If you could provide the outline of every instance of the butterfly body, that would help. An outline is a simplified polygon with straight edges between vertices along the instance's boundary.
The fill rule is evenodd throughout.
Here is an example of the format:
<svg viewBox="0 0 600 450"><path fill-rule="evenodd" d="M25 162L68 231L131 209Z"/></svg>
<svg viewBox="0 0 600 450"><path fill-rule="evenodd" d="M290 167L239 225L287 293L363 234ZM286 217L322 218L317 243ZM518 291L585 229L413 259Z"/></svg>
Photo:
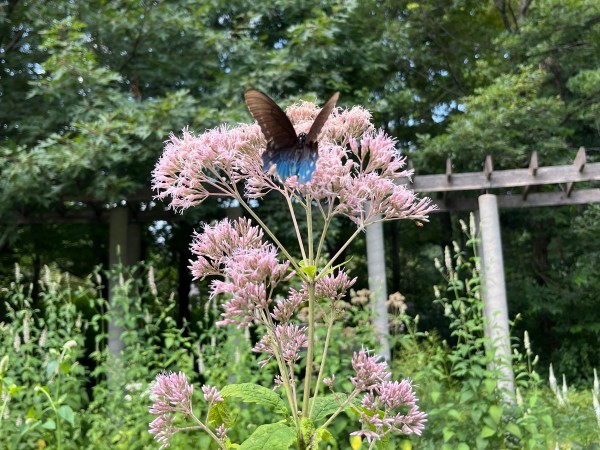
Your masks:
<svg viewBox="0 0 600 450"><path fill-rule="evenodd" d="M292 124L287 116L275 102L265 94L255 89L251 89L245 92L245 99L250 112L259 125L267 141L267 147L262 157L264 170L268 173L273 169L283 181L296 174L300 183L307 183L312 177L318 157L318 136L335 105L340 93L335 93L328 101L317 116L308 133L301 133L297 135Z"/></svg>

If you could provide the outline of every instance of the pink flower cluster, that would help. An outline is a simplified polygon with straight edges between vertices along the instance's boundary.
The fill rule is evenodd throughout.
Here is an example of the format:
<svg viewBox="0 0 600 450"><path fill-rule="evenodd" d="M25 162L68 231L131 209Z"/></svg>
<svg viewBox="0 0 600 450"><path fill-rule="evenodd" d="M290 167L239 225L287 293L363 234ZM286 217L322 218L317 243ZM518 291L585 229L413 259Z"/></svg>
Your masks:
<svg viewBox="0 0 600 450"><path fill-rule="evenodd" d="M290 288L288 298L278 299L273 310L269 312L274 289L294 274L288 272L290 261L279 263L277 251L274 246L263 241L263 232L248 219L241 218L234 221L224 220L212 225L204 225L202 232L194 234L191 250L196 259L191 261L190 269L195 278L203 278L207 276L224 276L223 280L212 280L211 285L211 297L221 294L229 294L230 298L224 305L223 319L218 325L234 324L241 327L250 325L255 321L264 322L267 315L282 323L288 322L301 304L308 301L308 291L305 283L300 291ZM350 279L341 268L336 274L328 274L316 282L316 297L326 298L333 302L341 299L349 288L355 283L356 278Z"/></svg>
<svg viewBox="0 0 600 450"><path fill-rule="evenodd" d="M365 350L354 354L352 365L356 373L350 380L357 391L367 391L361 403L364 410L359 410L360 421L363 426L361 430L351 433L353 435L364 436L369 442L382 439L386 434L393 432L404 434L414 434L421 435L425 425L427 414L419 410L416 397L410 380L394 381L388 381L391 376L386 362L380 362L378 356L370 356ZM335 377L331 377L326 384L331 387ZM402 412L396 412L399 408Z"/></svg>
<svg viewBox="0 0 600 450"><path fill-rule="evenodd" d="M350 278L343 269L339 269L336 274L329 274L322 278L316 283L315 290L317 298L322 298L327 299L331 302L338 301L343 298L350 287L356 282L357 278L350 279Z"/></svg>
<svg viewBox="0 0 600 450"><path fill-rule="evenodd" d="M360 391L370 391L392 376L385 361L379 363L380 356L369 356L368 352L363 350L357 353L355 351L352 362L352 366L357 375L351 378L350 380L354 387Z"/></svg>
<svg viewBox="0 0 600 450"><path fill-rule="evenodd" d="M175 417L175 413L191 414L192 410L192 403L193 385L189 384L184 373L180 372L178 374L172 373L160 373L150 387L150 395L153 403L148 412L159 416L149 424L149 432L154 435L155 440L161 443L160 450L169 446L171 438L179 429L174 426Z"/></svg>
<svg viewBox="0 0 600 450"><path fill-rule="evenodd" d="M182 371L178 373L162 373L157 376L150 388L151 396L154 402L149 411L152 414L157 414L162 415L170 413L180 412L186 414L191 412L191 408L193 391L193 385L189 384L185 375Z"/></svg>
<svg viewBox="0 0 600 450"><path fill-rule="evenodd" d="M153 402L148 412L159 416L149 424L149 432L154 435L155 440L161 443L160 450L168 447L174 434L184 429L175 426L176 413L195 418L192 408L193 385L188 382L184 373L162 373L158 375L150 387L150 396ZM210 408L215 403L223 402L223 398L217 389L204 384L201 389ZM224 439L227 430L223 425L216 430L218 438ZM203 428L207 426L202 423Z"/></svg>
<svg viewBox="0 0 600 450"><path fill-rule="evenodd" d="M153 172L153 187L160 199L171 198L170 207L180 210L199 204L212 195L242 199L237 187L239 182L245 182L245 197L259 199L273 189L291 196L308 195L325 206L330 215L346 215L362 228L378 220L407 219L425 221L434 207L428 198L418 199L412 191L399 183L399 179L409 177L412 172L404 170L405 160L396 150L396 141L383 132L375 130L368 111L359 106L348 110L334 109L321 134L316 168L311 181L300 186L296 176L280 181L274 173L265 173L262 169L261 155L267 145L258 125L245 124L232 128L223 126L194 137L186 128L181 138L172 135ZM320 110L315 104L305 102L288 108L287 113L298 132L307 131Z"/></svg>
<svg viewBox="0 0 600 450"><path fill-rule="evenodd" d="M267 364L271 357L276 354L276 348L280 349L283 359L291 367L299 358L299 349L308 347L308 339L306 334L307 328L289 324L281 324L276 326L272 334L265 335L255 346L252 350L259 353L265 353L271 355L265 360L258 363L262 366Z"/></svg>
<svg viewBox="0 0 600 450"><path fill-rule="evenodd" d="M229 294L230 298L224 305L223 319L217 325L235 324L239 326L248 326L256 320L262 320L264 314L268 314L273 289L288 276L289 262L280 263L274 246L263 241L263 232L247 219L242 218L234 221L224 220L213 226L205 225L202 232L194 235L191 250L196 257L191 263L191 271L195 278L203 278L210 275L223 275L225 280L214 280L211 284L211 297L221 294Z"/></svg>
<svg viewBox="0 0 600 450"><path fill-rule="evenodd" d="M363 399L361 404L369 413L360 411L360 421L363 425L363 429L350 434L365 436L368 442L380 439L387 434L393 432L407 435L412 434L421 435L425 425L427 414L419 410L417 403L417 398L412 388L411 380L406 379L399 382L383 382L375 386L372 392L368 392ZM406 412L393 412L401 407Z"/></svg>

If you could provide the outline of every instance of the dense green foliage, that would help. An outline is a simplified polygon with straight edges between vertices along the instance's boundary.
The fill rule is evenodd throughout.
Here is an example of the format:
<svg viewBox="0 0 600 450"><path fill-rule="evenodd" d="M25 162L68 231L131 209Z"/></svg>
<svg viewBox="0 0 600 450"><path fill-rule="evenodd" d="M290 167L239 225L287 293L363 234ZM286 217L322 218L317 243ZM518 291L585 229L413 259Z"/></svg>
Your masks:
<svg viewBox="0 0 600 450"><path fill-rule="evenodd" d="M263 357L251 353L251 335L208 326L203 333L185 336L170 317L173 302L154 290L151 274L140 267L126 273L122 267L108 276L117 286L117 304L121 311L116 318L101 296L96 277L74 283L45 267L40 309L33 308L29 289L17 280L0 292L0 298L10 307L8 322L1 325L0 360L0 432L2 449L56 448L61 449L143 449L155 447L147 430L150 419L148 385L160 369L184 371L195 385L194 405L198 415L206 412L199 385L204 383L221 388L227 407L212 415L214 420L235 424L229 435L233 442L242 442L256 432L254 439L261 439L261 426L278 420L286 406L279 393L267 389L258 397L256 389L246 390L249 382L268 387L275 372L273 365L257 371L257 362ZM458 248L450 260L451 271L439 264L449 283L439 287L436 303L444 311L457 344L442 341L437 335L418 330L419 319L406 314L400 304L393 318L397 353L393 364L394 376L414 378L421 406L430 415L423 436L389 441L389 448L447 449L546 448L592 448L600 444L600 433L591 398L600 394L585 386L581 390L571 387L559 400L536 371L536 361L529 348L515 342L514 355L515 378L519 390L514 405L506 404L495 387L497 374L486 367L490 359L483 337L479 281L474 255ZM349 383L351 354L373 338L369 327L345 326L341 321L336 325L343 338L332 341L327 373L335 373L339 383ZM349 449L349 433L356 430L356 418L341 415L329 427L323 443L333 449ZM105 325L108 320L119 320L124 327L125 348L122 359L116 362L101 345L105 337ZM176 434L171 448L214 448L203 432ZM369 310L364 291L355 294L346 315L347 323L362 323ZM211 306L204 311L208 322L217 311ZM88 310L89 321L78 310ZM325 395L322 407L330 400Z"/></svg>
<svg viewBox="0 0 600 450"><path fill-rule="evenodd" d="M32 307L45 317L54 313L39 285L44 263L83 278L97 264L105 264L108 234L104 224L18 226L17 219L41 217L47 212L102 211L149 186L150 172L168 135L187 126L199 132L219 124L251 120L242 102L242 92L250 86L265 90L279 101L329 96L334 89L341 92L340 105L362 104L372 111L376 122L398 138L400 147L414 159L417 173L442 173L446 157L452 156L456 171L481 169L484 155L492 154L496 168L526 167L531 151L538 151L541 165L570 163L580 145L587 147L589 160L598 160L600 146L600 5L597 0L327 1L253 1L47 0L8 0L0 4L0 286L10 286L14 262L21 262L25 286L33 282ZM515 326L520 333L528 329L542 368L551 364L571 380L589 385L594 367L600 366L600 313L598 269L600 262L599 208L582 206L503 212L502 220L510 315L523 317ZM407 223L388 228L391 287L404 293L412 311L420 313L422 329L434 329L454 343L440 309L433 307L429 296L436 275L428 263L442 245L461 238L457 217L435 217L423 230ZM174 290L173 257L183 245L175 227L149 228L144 235L147 258L157 262L158 284ZM161 368L170 347L162 340L147 361ZM352 269L365 267L359 242L347 251ZM337 223L328 248L335 253L337 236L348 232L344 223ZM112 394L99 385L93 399L100 404ZM70 409L85 408L85 397L70 398ZM75 333L54 342L57 360L62 354L62 345ZM194 319L203 316L204 298L195 303ZM0 320L15 320L10 309L2 305ZM267 203L273 224L278 224L278 207ZM198 212L205 219L225 214L214 209ZM211 319L191 327L204 334ZM129 202L135 212L148 206L147 202ZM16 374L21 368L13 357L10 364ZM284 237L290 228L280 223L279 231ZM175 309L166 309L163 319L167 322ZM38 418L45 406L36 399ZM78 355L79 346L62 356ZM91 318L84 301L79 307Z"/></svg>

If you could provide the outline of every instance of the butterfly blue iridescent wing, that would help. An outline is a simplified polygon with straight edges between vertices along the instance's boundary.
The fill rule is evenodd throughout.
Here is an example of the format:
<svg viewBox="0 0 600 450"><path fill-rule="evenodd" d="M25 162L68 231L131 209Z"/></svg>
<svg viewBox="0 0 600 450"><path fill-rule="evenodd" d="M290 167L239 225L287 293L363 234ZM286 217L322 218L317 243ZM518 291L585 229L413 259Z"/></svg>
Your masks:
<svg viewBox="0 0 600 450"><path fill-rule="evenodd" d="M312 177L318 157L318 136L335 105L339 96L338 91L329 99L317 116L308 133L301 133L297 135L288 117L278 105L267 95L255 89L249 89L245 94L245 100L250 112L259 125L267 141L267 147L263 155L263 166L266 173L274 166L276 174L283 180L297 174L299 183L307 183Z"/></svg>

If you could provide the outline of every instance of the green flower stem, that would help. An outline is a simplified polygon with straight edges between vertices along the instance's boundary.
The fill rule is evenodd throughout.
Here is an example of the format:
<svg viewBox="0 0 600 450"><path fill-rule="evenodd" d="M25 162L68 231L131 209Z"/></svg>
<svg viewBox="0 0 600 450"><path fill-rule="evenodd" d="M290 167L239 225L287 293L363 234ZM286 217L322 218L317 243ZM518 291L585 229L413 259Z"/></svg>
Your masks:
<svg viewBox="0 0 600 450"><path fill-rule="evenodd" d="M189 413L198 425L199 426L195 426L179 428L178 427L177 431L191 430L195 430L200 429L204 431L216 442L220 449L227 450L227 448L221 441L212 431L209 427L204 424L201 420L196 417L192 410Z"/></svg>
<svg viewBox="0 0 600 450"><path fill-rule="evenodd" d="M308 247L309 253L308 257L309 259L308 263L311 265L315 264L313 257L314 257L313 229L312 208L312 199L309 194L306 199L306 204L305 206L306 210L307 224L308 238L307 236L308 242Z"/></svg>
<svg viewBox="0 0 600 450"><path fill-rule="evenodd" d="M374 439L371 443L368 449L368 450L372 450L375 449L375 446L378 441Z"/></svg>
<svg viewBox="0 0 600 450"><path fill-rule="evenodd" d="M300 420L298 416L298 410L297 403L293 387L290 383L290 375L277 345L273 345L275 356L279 369L282 379L284 388L296 426L300 428Z"/></svg>
<svg viewBox="0 0 600 450"><path fill-rule="evenodd" d="M348 405L357 397L360 392L358 389L355 389L339 407L328 419L320 428L324 429L328 429L327 428L330 424L346 407Z"/></svg>
<svg viewBox="0 0 600 450"><path fill-rule="evenodd" d="M308 345L306 363L305 382L302 407L302 417L308 418L310 393L312 377L312 366L314 357L315 335L315 316L314 312L315 306L315 283L314 276L311 276L311 279L307 281L309 297L309 314ZM307 229L308 233L307 240L309 253L308 258L308 265L311 266L315 264L314 257L313 229L312 224L312 201L310 196L307 196L306 203L306 207Z"/></svg>
<svg viewBox="0 0 600 450"><path fill-rule="evenodd" d="M325 215L325 220L318 245L317 248L317 252L315 260L318 264L318 262L321 256L321 252L324 245L324 244L328 229L331 223L332 218L331 216L331 212L330 210L326 217Z"/></svg>
<svg viewBox="0 0 600 450"><path fill-rule="evenodd" d="M332 266L335 261L340 255L350 244L366 227L362 226L357 228L357 229L341 248L338 251L323 268L317 276L315 280L316 282L322 277L326 275L328 269Z"/></svg>
<svg viewBox="0 0 600 450"><path fill-rule="evenodd" d="M55 415L56 419L56 436L57 444L56 446L57 450L62 450L61 421L56 406L53 400L47 391L40 386L38 384L34 389L34 391L40 391L46 396Z"/></svg>
<svg viewBox="0 0 600 450"><path fill-rule="evenodd" d="M272 346L274 354L282 379L284 388L296 426L300 428L300 421L298 415L298 407L294 389L290 383L290 373L289 373L279 347L272 338L273 345ZM267 334L273 338L272 331L274 327L269 317L262 311L262 316L263 323L265 323L267 327Z"/></svg>
<svg viewBox="0 0 600 450"><path fill-rule="evenodd" d="M237 199L244 208L254 219L269 236L284 255L286 259L290 261L296 272L302 279L306 281L306 276L302 270L302 269L277 238L274 234L260 218L240 196Z"/></svg>
<svg viewBox="0 0 600 450"><path fill-rule="evenodd" d="M308 417L309 402L312 373L312 364L314 356L314 348L315 342L314 335L315 325L314 323L315 319L314 315L315 293L315 281L311 279L308 283L309 303L309 315L308 326L309 324L308 337L309 340L308 345L306 362L305 383L303 396L302 413L302 417Z"/></svg>
<svg viewBox="0 0 600 450"><path fill-rule="evenodd" d="M0 409L0 421L2 421L4 416L5 410L10 397L9 395L6 395L3 403L1 408ZM2 385L2 390L4 390L4 385Z"/></svg>
<svg viewBox="0 0 600 450"><path fill-rule="evenodd" d="M332 315L329 321L326 335L325 342L323 348L322 356L318 375L314 390L314 393L310 409L309 417L312 417L316 400L318 396L319 386L322 380L323 376L328 348L329 344L334 321L334 316Z"/></svg>
<svg viewBox="0 0 600 450"><path fill-rule="evenodd" d="M289 208L291 217L293 222L296 235L298 240L298 244L303 257L303 261L306 262L307 260L301 233L297 223L296 215L295 215L291 199L287 193L287 189L285 192L285 198Z"/></svg>

